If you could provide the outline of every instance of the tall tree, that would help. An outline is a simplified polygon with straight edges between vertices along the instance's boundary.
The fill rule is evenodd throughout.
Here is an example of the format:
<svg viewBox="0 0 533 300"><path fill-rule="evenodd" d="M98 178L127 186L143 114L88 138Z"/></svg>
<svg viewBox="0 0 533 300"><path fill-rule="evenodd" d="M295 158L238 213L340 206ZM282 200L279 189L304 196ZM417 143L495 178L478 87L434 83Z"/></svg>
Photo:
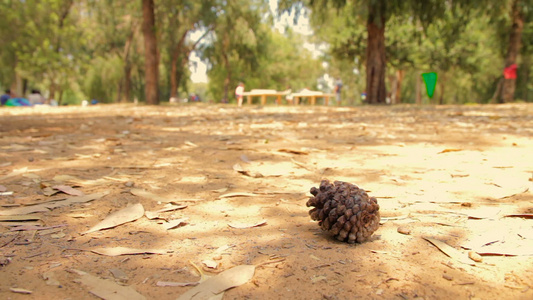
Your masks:
<svg viewBox="0 0 533 300"><path fill-rule="evenodd" d="M148 104L155 105L159 104L159 86L158 88L159 80L159 57L157 47L154 1L152 0L142 0L143 21L142 25L144 38L145 50L145 83L146 87L145 91L146 95L146 100Z"/></svg>
<svg viewBox="0 0 533 300"><path fill-rule="evenodd" d="M511 17L512 23L509 36L509 40L505 62L505 68L512 66L517 64L517 59L520 52L521 40L524 23L524 14L523 10L526 2L522 0L513 0L512 3ZM514 99L514 95L516 87L516 78L504 78L502 94L502 102L512 102Z"/></svg>
<svg viewBox="0 0 533 300"><path fill-rule="evenodd" d="M367 34L366 63L366 70L367 74L366 80L367 102L373 104L386 102L386 88L385 84L386 66L385 32L386 20L387 0L378 0L376 1L368 1Z"/></svg>
<svg viewBox="0 0 533 300"><path fill-rule="evenodd" d="M178 97L178 88L184 85L185 81L181 79L186 77L190 54L195 51L200 43L211 31L215 17L215 11L211 8L213 4L214 0L190 1L181 1L165 0L158 2L158 8L159 16L158 21L161 26L162 30L162 34L161 48L167 51L168 55L162 58L166 65L170 65L169 75L170 87L170 98ZM203 32L200 37L193 41L191 38L191 33L198 30ZM170 61L166 63L165 59Z"/></svg>

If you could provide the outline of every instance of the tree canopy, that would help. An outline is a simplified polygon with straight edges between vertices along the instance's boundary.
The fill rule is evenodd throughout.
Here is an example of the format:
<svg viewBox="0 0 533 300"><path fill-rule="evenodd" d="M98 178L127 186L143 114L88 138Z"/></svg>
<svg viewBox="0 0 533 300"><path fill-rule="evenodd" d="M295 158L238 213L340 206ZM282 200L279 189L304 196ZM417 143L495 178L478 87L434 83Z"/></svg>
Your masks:
<svg viewBox="0 0 533 300"><path fill-rule="evenodd" d="M104 0L28 0L0 2L0 36L4 37L0 56L0 88L10 88L23 97L30 89L38 88L48 97L64 103L78 103L84 99L96 99L101 102L131 102L135 100L156 104L171 99L183 99L194 93L204 100L215 102L233 100L233 89L242 81L247 89L297 90L306 88L331 92L334 78L341 78L344 84L343 97L345 104L363 103L365 93L367 103L444 103L532 101L533 0L465 0L453 1L317 0L295 1L239 0L231 1L215 0L185 1L163 0L144 1ZM436 95L430 100L423 91L420 73L438 72ZM198 63L207 65L208 83L199 83L191 80L191 72ZM304 20L310 20L312 34L302 34L295 25ZM516 78L509 78L503 70L511 70L516 66ZM153 15L153 20L146 20L148 9Z"/></svg>

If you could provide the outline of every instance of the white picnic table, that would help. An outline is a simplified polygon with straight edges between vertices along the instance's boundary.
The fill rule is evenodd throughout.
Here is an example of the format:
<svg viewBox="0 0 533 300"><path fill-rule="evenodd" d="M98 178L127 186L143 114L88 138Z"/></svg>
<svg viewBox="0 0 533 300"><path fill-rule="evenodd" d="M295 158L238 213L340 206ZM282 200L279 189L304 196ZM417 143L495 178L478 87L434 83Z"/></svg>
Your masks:
<svg viewBox="0 0 533 300"><path fill-rule="evenodd" d="M291 93L290 90L284 91L278 91L270 89L253 89L248 92L244 92L243 95L247 97L247 103L252 104L253 97L260 97L261 105L265 105L268 97L276 97L276 104L281 104L282 98L284 96L291 95L293 100L292 103L296 105L300 103L300 98L310 98L310 105L316 105L316 98L323 98L325 106L329 104L329 98L335 96L335 94L325 93L319 91L315 91L304 89L301 92Z"/></svg>

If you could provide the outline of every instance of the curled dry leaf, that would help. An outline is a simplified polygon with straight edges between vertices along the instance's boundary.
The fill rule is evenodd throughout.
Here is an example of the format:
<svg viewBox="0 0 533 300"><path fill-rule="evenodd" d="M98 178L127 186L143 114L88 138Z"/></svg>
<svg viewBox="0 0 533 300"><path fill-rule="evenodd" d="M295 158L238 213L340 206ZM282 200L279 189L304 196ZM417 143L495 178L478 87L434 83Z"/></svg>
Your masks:
<svg viewBox="0 0 533 300"><path fill-rule="evenodd" d="M144 254L166 254L166 250L150 249L141 249L125 247L101 247L103 248L99 248L91 250L91 252L98 254L109 256L131 255Z"/></svg>
<svg viewBox="0 0 533 300"><path fill-rule="evenodd" d="M172 229L177 227L182 224L187 223L185 222L189 219L187 218L179 218L181 219L172 220L170 221L166 224L164 226L166 230Z"/></svg>
<svg viewBox="0 0 533 300"><path fill-rule="evenodd" d="M202 263L207 267L212 269L216 269L218 267L218 263L212 260L203 260Z"/></svg>
<svg viewBox="0 0 533 300"><path fill-rule="evenodd" d="M146 217L151 220L154 219L159 218L159 215L160 213L172 211L185 208L188 206L186 205L178 205L168 204L165 208L155 211L146 211L145 214Z"/></svg>
<svg viewBox="0 0 533 300"><path fill-rule="evenodd" d="M235 193L230 193L224 194L219 196L219 198L224 198L241 197L251 197L260 196L260 194L251 193L243 192L233 192Z"/></svg>
<svg viewBox="0 0 533 300"><path fill-rule="evenodd" d="M121 210L115 212L109 215L102 221L97 224L90 229L85 232L81 233L82 235L90 233L104 229L108 229L130 222L134 221L140 218L144 215L144 208L141 203L137 203L137 204L129 206Z"/></svg>
<svg viewBox="0 0 533 300"><path fill-rule="evenodd" d="M425 237L423 238L432 244L445 254L459 262L470 265L475 265L475 264L466 258L468 257L458 250L439 240L438 240L431 238Z"/></svg>
<svg viewBox="0 0 533 300"><path fill-rule="evenodd" d="M238 229L243 229L255 227L261 226L266 224L267 222L267 220L263 220L256 223L249 224L245 223L231 223L227 226Z"/></svg>

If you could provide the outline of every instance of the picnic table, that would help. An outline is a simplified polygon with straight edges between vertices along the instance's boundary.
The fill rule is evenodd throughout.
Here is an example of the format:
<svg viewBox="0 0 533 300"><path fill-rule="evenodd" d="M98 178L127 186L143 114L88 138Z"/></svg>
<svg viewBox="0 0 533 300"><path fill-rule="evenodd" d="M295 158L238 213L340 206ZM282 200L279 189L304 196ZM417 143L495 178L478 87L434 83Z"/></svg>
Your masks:
<svg viewBox="0 0 533 300"><path fill-rule="evenodd" d="M298 105L300 101L300 98L310 98L310 102L311 106L316 104L316 99L319 98L323 98L324 100L324 105L328 105L329 103L329 99L330 97L334 97L337 95L333 94L325 93L318 91L313 91L305 89L303 91L296 93L292 93L294 104Z"/></svg>
<svg viewBox="0 0 533 300"><path fill-rule="evenodd" d="M247 102L248 104L252 104L252 98L255 97L260 97L261 105L265 105L266 103L267 97L276 97L276 104L281 104L282 97L287 95L290 93L287 91L279 92L275 90L263 89L253 89L249 92L244 92L243 95L247 97Z"/></svg>

